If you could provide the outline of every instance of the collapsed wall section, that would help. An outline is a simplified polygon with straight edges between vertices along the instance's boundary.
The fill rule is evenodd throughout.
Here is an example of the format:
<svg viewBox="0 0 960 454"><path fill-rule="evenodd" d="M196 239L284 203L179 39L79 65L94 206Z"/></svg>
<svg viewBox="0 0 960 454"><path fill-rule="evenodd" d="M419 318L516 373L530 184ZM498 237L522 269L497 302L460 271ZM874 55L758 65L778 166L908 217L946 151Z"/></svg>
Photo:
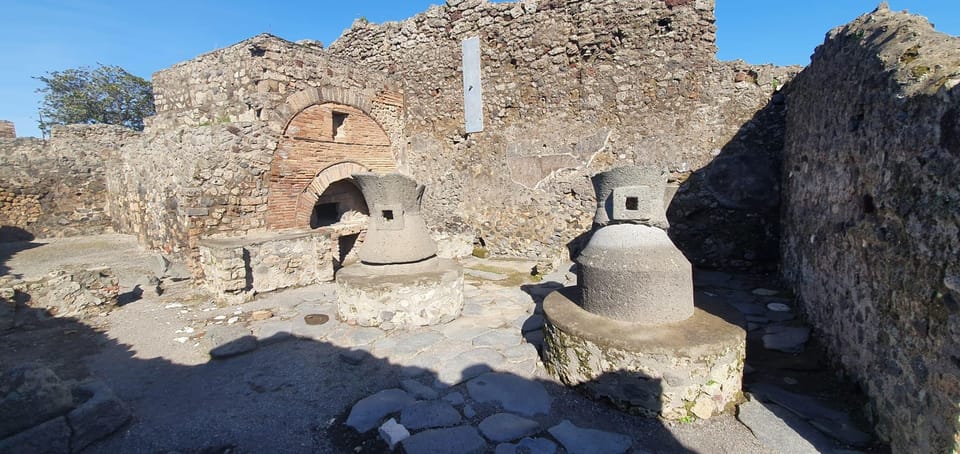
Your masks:
<svg viewBox="0 0 960 454"><path fill-rule="evenodd" d="M765 103L787 74L775 71L758 72L716 62L713 0L677 1L554 0L492 3L480 0L450 0L408 20L377 25L359 21L328 49L329 53L402 79L406 96L406 156L411 172L428 187L424 212L432 228L454 230L465 226L496 253L537 257L558 256L575 237L589 228L595 204L587 176L623 164L657 165L679 177L710 162ZM479 37L485 131L478 133L464 133L461 40Z"/></svg>
<svg viewBox="0 0 960 454"><path fill-rule="evenodd" d="M110 177L107 167L109 163L118 161L125 143L138 137L139 133L119 126L99 125L53 126L49 140L30 138L0 138L0 226L5 228L0 234L0 241L13 241L29 239L33 237L59 237L102 233L112 229L106 185Z"/></svg>
<svg viewBox="0 0 960 454"><path fill-rule="evenodd" d="M783 276L796 292L810 320L845 371L861 383L872 400L879 435L888 439L894 452L949 452L960 447L960 262L960 39L936 32L924 18L880 9L832 32L788 90L787 131L784 155Z"/></svg>

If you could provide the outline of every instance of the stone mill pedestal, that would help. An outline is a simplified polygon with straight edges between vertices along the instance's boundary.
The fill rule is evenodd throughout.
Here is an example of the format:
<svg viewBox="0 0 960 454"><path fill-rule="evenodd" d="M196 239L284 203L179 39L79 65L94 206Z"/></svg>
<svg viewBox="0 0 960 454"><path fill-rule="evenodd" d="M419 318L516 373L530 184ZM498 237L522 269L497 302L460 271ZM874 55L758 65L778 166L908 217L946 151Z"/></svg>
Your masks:
<svg viewBox="0 0 960 454"><path fill-rule="evenodd" d="M594 398L605 400L628 412L674 420L694 417L705 419L733 408L741 398L742 371L745 354L745 334L736 312L723 306L695 305L691 265L667 236L663 197L666 180L656 168L624 167L596 175L593 180L598 202L593 235L577 259L580 285L553 292L544 300L546 367L565 384L578 387Z"/></svg>
<svg viewBox="0 0 960 454"><path fill-rule="evenodd" d="M412 179L401 174L355 174L351 175L360 187L370 211L370 222L365 240L358 250L360 262L342 268L336 275L338 290L338 315L341 320L364 326L375 326L384 329L398 329L445 323L458 318L463 306L463 269L454 261L436 257L437 247L428 232L420 213L421 198L425 188Z"/></svg>

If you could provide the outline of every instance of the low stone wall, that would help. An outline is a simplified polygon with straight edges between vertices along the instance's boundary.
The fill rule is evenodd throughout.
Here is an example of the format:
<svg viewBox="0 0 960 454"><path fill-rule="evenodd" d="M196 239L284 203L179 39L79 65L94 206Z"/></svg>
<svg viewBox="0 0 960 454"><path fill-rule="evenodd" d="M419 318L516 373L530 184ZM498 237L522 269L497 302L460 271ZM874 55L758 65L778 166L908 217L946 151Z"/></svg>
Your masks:
<svg viewBox="0 0 960 454"><path fill-rule="evenodd" d="M12 275L0 276L0 331L13 327L19 320L15 313L27 306L47 311L51 315L61 317L71 317L77 319L84 319L105 313L117 307L119 294L119 280L109 267L68 266L51 272L43 278L31 280L21 280Z"/></svg>
<svg viewBox="0 0 960 454"><path fill-rule="evenodd" d="M37 237L56 237L103 233L112 229L111 218L107 208L109 198L106 191L109 163L118 161L123 145L140 135L135 131L116 126L100 125L54 126L49 140L30 138L6 139L0 137L0 226L15 227ZM24 238L8 238L5 240L18 240Z"/></svg>
<svg viewBox="0 0 960 454"><path fill-rule="evenodd" d="M203 284L215 293L222 296L239 295L250 295L334 280L334 260L339 254L337 238L342 235L359 233L361 226L357 225L354 230L344 226L336 232L329 227L313 231L251 234L243 237L231 238L204 237L200 243L200 265L204 275Z"/></svg>
<svg viewBox="0 0 960 454"><path fill-rule="evenodd" d="M879 435L890 441L892 452L948 452L960 450L960 378L960 156L960 39L935 32L924 18L882 9L830 32L810 63L787 89L787 132L784 158L783 277L794 289L812 325L844 371L858 381L869 395Z"/></svg>

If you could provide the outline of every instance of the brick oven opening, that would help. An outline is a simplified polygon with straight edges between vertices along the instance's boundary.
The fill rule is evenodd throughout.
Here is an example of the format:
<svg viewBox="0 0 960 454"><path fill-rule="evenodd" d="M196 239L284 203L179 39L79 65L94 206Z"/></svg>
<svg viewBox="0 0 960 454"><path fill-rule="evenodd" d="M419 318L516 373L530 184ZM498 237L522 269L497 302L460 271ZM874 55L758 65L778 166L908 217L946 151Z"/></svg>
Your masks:
<svg viewBox="0 0 960 454"><path fill-rule="evenodd" d="M369 211L362 193L349 177L334 182L321 194L313 208L310 221L310 227L314 229L332 225L338 223L345 214L352 212L368 215Z"/></svg>

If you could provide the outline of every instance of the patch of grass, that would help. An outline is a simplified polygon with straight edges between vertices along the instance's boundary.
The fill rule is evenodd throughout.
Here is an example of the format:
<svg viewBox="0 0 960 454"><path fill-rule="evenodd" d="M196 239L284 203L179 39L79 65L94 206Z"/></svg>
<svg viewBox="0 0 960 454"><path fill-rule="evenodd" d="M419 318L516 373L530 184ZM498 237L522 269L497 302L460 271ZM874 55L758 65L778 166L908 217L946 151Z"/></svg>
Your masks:
<svg viewBox="0 0 960 454"><path fill-rule="evenodd" d="M904 64L908 64L915 60L919 57L919 51L920 45L915 45L908 49L899 57L899 61Z"/></svg>
<svg viewBox="0 0 960 454"><path fill-rule="evenodd" d="M477 246L473 248L472 254L474 257L481 258L488 258L490 255L489 251L486 248Z"/></svg>
<svg viewBox="0 0 960 454"><path fill-rule="evenodd" d="M911 75L916 79L921 79L930 73L931 69L927 66L923 65L919 65L911 69Z"/></svg>

